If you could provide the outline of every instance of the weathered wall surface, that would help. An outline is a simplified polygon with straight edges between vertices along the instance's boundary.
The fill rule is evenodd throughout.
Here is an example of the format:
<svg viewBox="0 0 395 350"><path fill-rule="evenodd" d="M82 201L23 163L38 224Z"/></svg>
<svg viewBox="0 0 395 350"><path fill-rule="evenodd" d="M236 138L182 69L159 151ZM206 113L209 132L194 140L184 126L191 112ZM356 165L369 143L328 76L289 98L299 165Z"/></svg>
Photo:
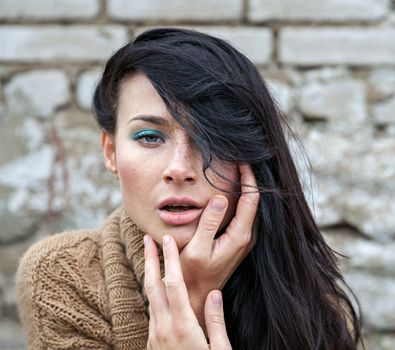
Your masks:
<svg viewBox="0 0 395 350"><path fill-rule="evenodd" d="M304 177L308 186L312 185L316 217L329 242L335 250L351 257L340 262L348 281L361 301L368 349L395 349L395 11L395 2L387 0L222 0L168 1L152 0L0 0L0 315L0 349L24 349L17 318L13 277L19 258L30 244L50 234L64 229L99 226L110 210L119 205L121 199L116 181L105 171L100 150L99 131L90 112L90 101L93 87L107 57L137 32L148 26L165 25L179 25L197 28L227 39L254 60L269 83L274 95L302 140L313 170L313 178ZM295 156L302 163L301 151L296 147Z"/></svg>

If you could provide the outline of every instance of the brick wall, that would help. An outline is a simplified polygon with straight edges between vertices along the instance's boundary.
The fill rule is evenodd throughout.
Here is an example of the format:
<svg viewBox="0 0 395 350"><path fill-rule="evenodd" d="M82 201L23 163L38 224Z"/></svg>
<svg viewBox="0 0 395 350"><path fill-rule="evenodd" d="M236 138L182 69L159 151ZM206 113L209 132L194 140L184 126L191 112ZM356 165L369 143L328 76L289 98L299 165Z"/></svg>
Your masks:
<svg viewBox="0 0 395 350"><path fill-rule="evenodd" d="M192 1L172 0L0 0L0 297L0 349L24 349L16 309L13 277L20 255L35 241L60 230L82 227L96 227L103 221L109 211L119 205L121 198L116 182L105 170L100 151L99 132L90 113L90 102L92 90L107 57L135 34L147 27L169 25L192 27L224 38L246 54L258 67L268 82L274 96L301 138L313 170L310 176L302 151L295 143L291 144L318 222L328 241L335 250L353 258L341 260L342 271L361 301L365 323L367 349L395 349L395 73L395 3L388 0L196 0Z"/></svg>

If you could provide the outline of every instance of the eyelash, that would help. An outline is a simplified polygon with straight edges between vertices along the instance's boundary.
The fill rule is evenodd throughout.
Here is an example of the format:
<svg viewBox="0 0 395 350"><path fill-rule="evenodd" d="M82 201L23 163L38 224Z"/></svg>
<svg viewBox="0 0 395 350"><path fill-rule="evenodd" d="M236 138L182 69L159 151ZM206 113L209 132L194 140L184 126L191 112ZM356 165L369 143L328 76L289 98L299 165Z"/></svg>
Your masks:
<svg viewBox="0 0 395 350"><path fill-rule="evenodd" d="M153 145L159 143L164 143L165 139L166 139L164 135L160 132L156 130L150 130L146 129L148 130L142 130L137 132L133 134L132 139L136 141L139 141L145 144L148 144ZM149 138L155 137L156 141L148 141L148 137ZM160 141L157 140L159 139Z"/></svg>

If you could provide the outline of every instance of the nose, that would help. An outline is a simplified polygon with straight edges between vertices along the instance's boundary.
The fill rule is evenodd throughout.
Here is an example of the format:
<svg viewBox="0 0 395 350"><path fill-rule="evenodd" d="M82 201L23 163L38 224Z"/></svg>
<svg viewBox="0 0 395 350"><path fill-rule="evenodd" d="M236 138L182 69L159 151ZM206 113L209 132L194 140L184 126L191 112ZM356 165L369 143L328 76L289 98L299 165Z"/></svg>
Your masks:
<svg viewBox="0 0 395 350"><path fill-rule="evenodd" d="M163 178L166 183L171 184L192 184L196 182L197 178L197 174L195 169L196 157L187 141L183 140L184 141L177 142L171 150L169 156L168 164L163 174Z"/></svg>

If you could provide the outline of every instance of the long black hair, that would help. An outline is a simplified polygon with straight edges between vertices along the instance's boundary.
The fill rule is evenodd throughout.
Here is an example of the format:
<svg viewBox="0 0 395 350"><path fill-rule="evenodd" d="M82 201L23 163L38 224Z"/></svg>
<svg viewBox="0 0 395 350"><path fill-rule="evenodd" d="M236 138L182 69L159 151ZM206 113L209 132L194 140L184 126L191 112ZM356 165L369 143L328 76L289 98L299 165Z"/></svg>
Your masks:
<svg viewBox="0 0 395 350"><path fill-rule="evenodd" d="M295 349L299 350L320 349L330 350L356 349L360 338L360 326L358 317L344 289L345 283L338 269L336 257L323 238L306 201L298 175L285 138L286 121L277 108L263 80L255 66L242 54L225 41L193 30L170 28L161 28L145 31L115 53L107 62L102 78L95 89L93 109L100 126L109 134L116 133L117 109L120 86L124 80L136 71L140 71L148 77L166 105L169 112L188 134L203 156L205 171L214 159L232 163L249 163L252 169L261 195L255 224L253 248L236 270L223 288L225 319L229 337L234 349Z"/></svg>

